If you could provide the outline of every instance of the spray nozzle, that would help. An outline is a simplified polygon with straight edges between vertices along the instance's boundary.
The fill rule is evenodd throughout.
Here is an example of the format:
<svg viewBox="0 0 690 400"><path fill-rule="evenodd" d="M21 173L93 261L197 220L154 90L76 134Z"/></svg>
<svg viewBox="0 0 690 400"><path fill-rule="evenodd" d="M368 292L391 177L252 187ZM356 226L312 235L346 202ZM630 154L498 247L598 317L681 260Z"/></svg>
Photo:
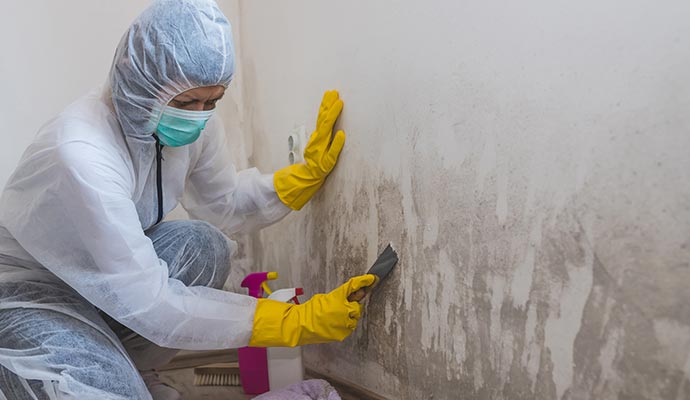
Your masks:
<svg viewBox="0 0 690 400"><path fill-rule="evenodd" d="M297 296L303 295L303 288L285 288L287 289L282 289L274 291L269 297L269 299L284 302L289 302L291 301L298 305L299 303Z"/></svg>

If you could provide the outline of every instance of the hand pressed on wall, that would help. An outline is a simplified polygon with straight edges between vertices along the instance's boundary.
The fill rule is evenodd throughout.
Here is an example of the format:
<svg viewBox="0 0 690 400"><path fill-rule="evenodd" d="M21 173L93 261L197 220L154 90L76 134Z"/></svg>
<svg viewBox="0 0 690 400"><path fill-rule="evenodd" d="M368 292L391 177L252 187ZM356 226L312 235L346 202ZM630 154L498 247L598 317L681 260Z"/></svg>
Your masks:
<svg viewBox="0 0 690 400"><path fill-rule="evenodd" d="M336 90L325 92L320 106L315 130L312 134L304 152L305 163L291 165L278 171L274 175L274 186L281 201L294 210L299 210L309 201L322 185L325 179L335 166L339 155L345 143L345 133L341 130L333 135L333 127L343 108L343 103Z"/></svg>

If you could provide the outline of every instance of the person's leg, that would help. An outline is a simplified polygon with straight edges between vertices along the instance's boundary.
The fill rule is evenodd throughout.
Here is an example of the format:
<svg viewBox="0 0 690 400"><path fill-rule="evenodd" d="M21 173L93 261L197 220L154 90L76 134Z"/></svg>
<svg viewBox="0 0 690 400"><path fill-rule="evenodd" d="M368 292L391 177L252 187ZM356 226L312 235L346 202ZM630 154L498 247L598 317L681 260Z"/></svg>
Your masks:
<svg viewBox="0 0 690 400"><path fill-rule="evenodd" d="M126 355L101 330L85 322L58 311L45 309L16 308L0 310L0 399L24 400L65 399L112 399L123 400L140 399L147 400L151 397L142 379Z"/></svg>
<svg viewBox="0 0 690 400"><path fill-rule="evenodd" d="M187 286L203 286L221 289L230 273L230 263L231 249L230 240L219 230L207 222L195 220L178 220L163 222L145 232L152 242L158 256L168 264L169 276L182 282Z"/></svg>
<svg viewBox="0 0 690 400"><path fill-rule="evenodd" d="M222 288L230 272L231 247L227 237L215 227L203 221L176 220L163 222L145 232L152 241L158 256L168 264L169 276L180 281L188 286L204 286L218 289ZM158 391L163 392L170 389L163 388L153 370L167 364L180 350L159 347L106 315L105 320L120 339L132 359L142 374L154 398L174 398L173 394L156 396Z"/></svg>
<svg viewBox="0 0 690 400"><path fill-rule="evenodd" d="M11 399L16 400L51 399L47 397L43 382L36 380L28 380L13 373L8 369L0 365L0 400L4 400Z"/></svg>

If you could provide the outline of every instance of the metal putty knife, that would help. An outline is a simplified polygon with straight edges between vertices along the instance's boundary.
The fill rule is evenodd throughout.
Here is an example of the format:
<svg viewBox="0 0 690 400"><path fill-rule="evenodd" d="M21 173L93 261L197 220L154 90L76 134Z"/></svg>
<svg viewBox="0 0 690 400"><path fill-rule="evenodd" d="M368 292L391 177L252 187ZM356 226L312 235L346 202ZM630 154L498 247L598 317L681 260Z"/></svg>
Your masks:
<svg viewBox="0 0 690 400"><path fill-rule="evenodd" d="M378 284L390 273L399 260L397 254L389 244L379 256L367 273L370 274L376 275L378 278L377 282L370 286L358 290L352 293L348 297L348 301L360 301Z"/></svg>

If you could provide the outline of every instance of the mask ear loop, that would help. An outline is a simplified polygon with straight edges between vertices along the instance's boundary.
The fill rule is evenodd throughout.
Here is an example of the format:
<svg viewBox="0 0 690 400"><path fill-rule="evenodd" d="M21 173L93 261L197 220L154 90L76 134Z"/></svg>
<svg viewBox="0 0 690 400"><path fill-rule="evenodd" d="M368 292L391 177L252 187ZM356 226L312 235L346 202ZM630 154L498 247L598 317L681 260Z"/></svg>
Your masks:
<svg viewBox="0 0 690 400"><path fill-rule="evenodd" d="M163 106L159 105L155 106L152 111L152 116L151 120L153 128L153 134L158 144L159 140L157 134L157 130L161 120L166 107L170 103L169 102L162 105Z"/></svg>
<svg viewBox="0 0 690 400"><path fill-rule="evenodd" d="M157 130L163 115L166 109L169 105L172 100L179 95L190 89L186 89L181 91L176 92L176 94L172 94L165 102L158 102L152 110L152 116L151 120L153 127L153 134L159 144L159 140L157 134ZM162 88L158 93L163 94L169 91Z"/></svg>

